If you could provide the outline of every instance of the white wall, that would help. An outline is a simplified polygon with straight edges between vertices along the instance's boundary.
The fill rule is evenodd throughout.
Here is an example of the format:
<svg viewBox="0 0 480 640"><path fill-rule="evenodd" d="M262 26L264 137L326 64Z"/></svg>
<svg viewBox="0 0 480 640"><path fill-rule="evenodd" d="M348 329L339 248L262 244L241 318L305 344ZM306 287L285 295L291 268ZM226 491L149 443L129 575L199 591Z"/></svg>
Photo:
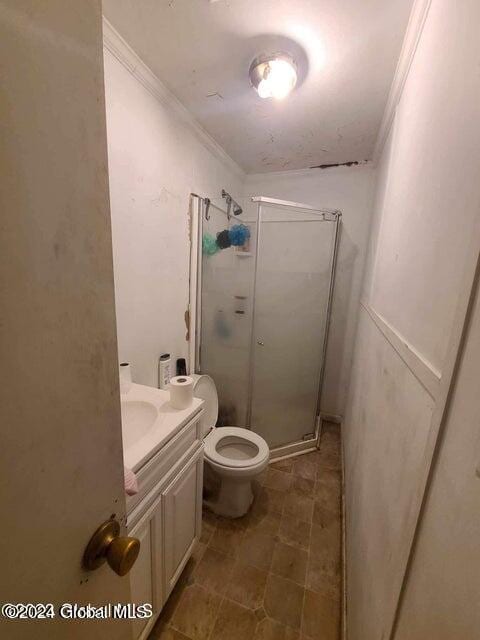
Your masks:
<svg viewBox="0 0 480 640"><path fill-rule="evenodd" d="M478 604L480 580L480 557L478 552L480 536L480 479L478 471L480 460L480 433L479 429L480 399L478 384L480 377L480 298L478 291L469 331L452 398L450 409L421 524L414 557L400 614L396 639L401 640L423 640L427 638L438 640L474 640L478 638L480 625L480 608Z"/></svg>
<svg viewBox="0 0 480 640"><path fill-rule="evenodd" d="M133 363L134 381L157 387L157 361L161 353L170 352L173 359L189 356L184 318L189 296L189 256L188 223L189 195L191 191L220 202L222 187L237 197L241 192L243 176L232 161L215 152L215 143L204 144L175 102L173 107L165 102L166 91L116 33L106 25L108 37L121 54L116 56L105 48L105 76L109 167L119 359ZM144 82L145 78L159 90L160 98L153 95Z"/></svg>
<svg viewBox="0 0 480 640"><path fill-rule="evenodd" d="M393 122L380 159L373 234L369 255L364 301L357 335L345 429L347 529L348 640L384 640L390 636L438 430L442 418L479 249L480 191L480 130L477 111L480 100L480 43L478 36L480 6L476 0L453 3L448 0L418 1L406 42L414 42L420 33L410 67L406 48L399 69L408 70L403 87L393 101ZM419 626L424 634L405 633L401 638L455 637L439 633L438 627ZM420 19L423 9L429 9L424 22ZM468 639L474 636L460 633L455 636Z"/></svg>
<svg viewBox="0 0 480 640"><path fill-rule="evenodd" d="M250 195L259 195L305 203L313 206L340 209L342 213L342 228L336 274L336 284L322 400L322 412L343 416L347 396L362 280L369 233L375 177L375 171L371 164L357 166L251 175L246 177L245 194Z"/></svg>

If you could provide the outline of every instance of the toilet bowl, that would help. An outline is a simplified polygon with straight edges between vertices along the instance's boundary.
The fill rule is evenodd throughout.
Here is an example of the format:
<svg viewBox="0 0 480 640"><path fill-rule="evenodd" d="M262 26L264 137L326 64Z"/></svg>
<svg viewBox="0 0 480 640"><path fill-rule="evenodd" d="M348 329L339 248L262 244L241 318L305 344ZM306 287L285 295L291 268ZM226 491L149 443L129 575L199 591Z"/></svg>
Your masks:
<svg viewBox="0 0 480 640"><path fill-rule="evenodd" d="M204 452L206 464L213 470L220 482L218 497L214 500L205 503L214 513L225 517L238 518L247 513L253 501L252 481L265 469L269 461L269 448L265 440L257 434L245 428L239 427L215 427L218 416L218 398L215 384L209 376L195 374L194 379L194 396L204 400L204 411L201 421L201 425L204 442Z"/></svg>

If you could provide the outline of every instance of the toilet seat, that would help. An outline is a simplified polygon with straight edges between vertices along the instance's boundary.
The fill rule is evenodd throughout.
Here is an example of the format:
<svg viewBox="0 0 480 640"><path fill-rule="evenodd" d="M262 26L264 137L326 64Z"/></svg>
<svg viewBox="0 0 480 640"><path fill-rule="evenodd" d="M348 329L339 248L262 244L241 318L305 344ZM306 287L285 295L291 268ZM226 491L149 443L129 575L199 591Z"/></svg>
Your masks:
<svg viewBox="0 0 480 640"><path fill-rule="evenodd" d="M264 463L269 457L269 449L265 440L255 433L245 428L235 427L217 427L205 438L204 445L204 453L208 461L226 469L250 469Z"/></svg>

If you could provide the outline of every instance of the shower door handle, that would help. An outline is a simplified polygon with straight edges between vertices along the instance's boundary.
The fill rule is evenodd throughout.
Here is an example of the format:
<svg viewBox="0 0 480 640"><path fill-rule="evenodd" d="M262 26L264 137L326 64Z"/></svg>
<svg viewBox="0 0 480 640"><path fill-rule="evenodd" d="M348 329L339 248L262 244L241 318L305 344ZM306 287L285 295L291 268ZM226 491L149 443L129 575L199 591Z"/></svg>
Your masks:
<svg viewBox="0 0 480 640"><path fill-rule="evenodd" d="M264 346L265 343L261 340L257 340L257 345L262 346Z"/></svg>

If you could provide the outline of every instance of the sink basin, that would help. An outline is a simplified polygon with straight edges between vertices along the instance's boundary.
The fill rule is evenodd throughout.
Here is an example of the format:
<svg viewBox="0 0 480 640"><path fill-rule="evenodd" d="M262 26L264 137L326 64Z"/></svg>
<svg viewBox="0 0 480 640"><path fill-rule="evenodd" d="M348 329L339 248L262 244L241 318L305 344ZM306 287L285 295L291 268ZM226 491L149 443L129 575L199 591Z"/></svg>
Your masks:
<svg viewBox="0 0 480 640"><path fill-rule="evenodd" d="M190 407L181 410L173 408L170 403L170 395L168 391L134 383L127 393L120 394L124 466L135 472L139 471L148 460L191 419L192 415L199 412L203 402L195 397Z"/></svg>
<svg viewBox="0 0 480 640"><path fill-rule="evenodd" d="M155 424L159 416L158 408L152 403L142 400L121 400L121 407L122 432L124 448L128 449L146 435Z"/></svg>

